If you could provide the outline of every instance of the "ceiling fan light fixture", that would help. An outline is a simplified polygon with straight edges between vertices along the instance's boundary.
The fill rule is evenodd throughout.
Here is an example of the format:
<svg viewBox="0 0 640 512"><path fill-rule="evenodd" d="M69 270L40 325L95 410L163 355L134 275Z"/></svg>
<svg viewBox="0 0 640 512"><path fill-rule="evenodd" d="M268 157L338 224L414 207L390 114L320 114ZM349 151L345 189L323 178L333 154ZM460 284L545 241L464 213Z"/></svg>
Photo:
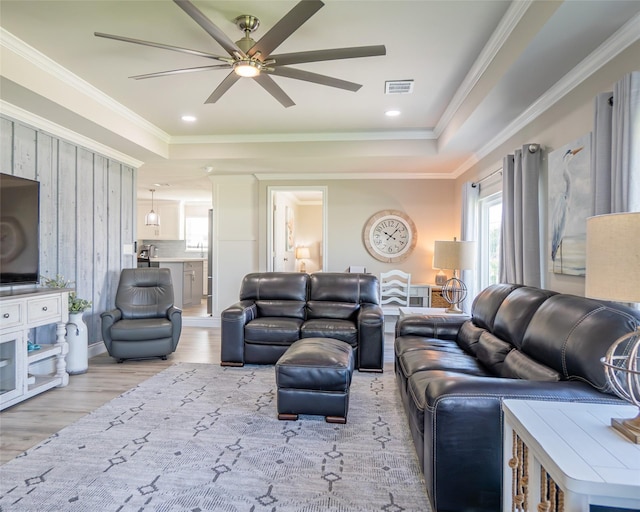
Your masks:
<svg viewBox="0 0 640 512"><path fill-rule="evenodd" d="M259 75L261 70L261 63L257 61L253 60L241 60L234 63L234 72L238 75L242 77L254 77Z"/></svg>

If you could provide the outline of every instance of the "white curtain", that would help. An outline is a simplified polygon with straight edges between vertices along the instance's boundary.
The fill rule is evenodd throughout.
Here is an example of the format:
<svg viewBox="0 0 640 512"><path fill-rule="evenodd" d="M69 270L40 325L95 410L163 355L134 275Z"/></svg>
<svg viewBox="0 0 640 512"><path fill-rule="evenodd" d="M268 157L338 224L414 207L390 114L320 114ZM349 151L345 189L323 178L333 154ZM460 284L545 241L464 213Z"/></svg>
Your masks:
<svg viewBox="0 0 640 512"><path fill-rule="evenodd" d="M640 70L627 75L614 85L614 91L598 95L595 100L595 113L593 143L592 172L594 215L623 212L640 211Z"/></svg>
<svg viewBox="0 0 640 512"><path fill-rule="evenodd" d="M512 155L507 155L503 162L503 191L500 275L500 282L507 283L521 284L537 287L541 287L539 183L542 160L540 144L526 144Z"/></svg>
<svg viewBox="0 0 640 512"><path fill-rule="evenodd" d="M465 182L462 188L462 208L461 231L461 241L477 241L477 207L480 189L479 186L474 186L472 182ZM468 292L466 299L458 306L465 312L470 313L473 300L479 291L476 286L476 270L462 270L461 275L461 280L467 287ZM478 257L477 259L478 244L476 244L476 266Z"/></svg>

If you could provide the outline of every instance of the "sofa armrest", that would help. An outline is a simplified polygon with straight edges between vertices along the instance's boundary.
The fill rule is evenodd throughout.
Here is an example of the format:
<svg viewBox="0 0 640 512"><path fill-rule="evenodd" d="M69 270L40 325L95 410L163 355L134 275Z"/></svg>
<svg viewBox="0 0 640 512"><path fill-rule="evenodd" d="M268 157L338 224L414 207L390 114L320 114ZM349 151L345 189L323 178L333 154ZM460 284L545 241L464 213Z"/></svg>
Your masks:
<svg viewBox="0 0 640 512"><path fill-rule="evenodd" d="M363 303L360 308L357 319L358 337L358 369L362 371L383 372L384 343L384 315L381 307L377 304Z"/></svg>
<svg viewBox="0 0 640 512"><path fill-rule="evenodd" d="M502 474L503 466L502 435L503 419L501 404L503 399L515 399L569 401L600 403L621 403L614 396L601 393L583 382L537 382L524 380L467 376L442 371L443 378L436 377L429 382L425 391L424 436L424 467L428 491L437 510L465 510L473 507L477 510L488 511L500 510L502 491ZM465 482L465 486L458 485L462 478ZM474 478L464 478L471 474Z"/></svg>
<svg viewBox="0 0 640 512"><path fill-rule="evenodd" d="M400 318L396 323L395 334L396 337L405 336L418 336L441 339L456 340L459 330L464 323L469 320L469 316L454 315L456 316L448 316L444 313L441 315L411 315Z"/></svg>
<svg viewBox="0 0 640 512"><path fill-rule="evenodd" d="M101 329L103 340L108 350L111 345L112 341L111 334L111 328L115 322L121 320L122 316L122 312L116 308L117 309L108 310L101 313Z"/></svg>
<svg viewBox="0 0 640 512"><path fill-rule="evenodd" d="M238 302L227 308L221 313L221 365L235 365L240 366L244 364L244 325L257 316L257 309L254 301L247 300Z"/></svg>
<svg viewBox="0 0 640 512"><path fill-rule="evenodd" d="M172 343L173 351L176 350L179 339L181 333L182 323L182 310L172 305L167 311L167 318L171 321L172 325Z"/></svg>

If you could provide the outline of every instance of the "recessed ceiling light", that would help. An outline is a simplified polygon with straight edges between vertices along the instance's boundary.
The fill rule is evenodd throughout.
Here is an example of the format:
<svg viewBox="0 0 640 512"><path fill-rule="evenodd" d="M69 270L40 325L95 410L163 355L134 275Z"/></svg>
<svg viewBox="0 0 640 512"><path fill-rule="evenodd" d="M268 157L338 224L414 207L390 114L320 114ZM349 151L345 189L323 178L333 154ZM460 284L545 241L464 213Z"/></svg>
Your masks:
<svg viewBox="0 0 640 512"><path fill-rule="evenodd" d="M385 116L392 117L398 116L402 113L398 110L389 110L385 112Z"/></svg>
<svg viewBox="0 0 640 512"><path fill-rule="evenodd" d="M184 115L180 118L184 121L187 122L194 122L198 119L194 116L190 115Z"/></svg>

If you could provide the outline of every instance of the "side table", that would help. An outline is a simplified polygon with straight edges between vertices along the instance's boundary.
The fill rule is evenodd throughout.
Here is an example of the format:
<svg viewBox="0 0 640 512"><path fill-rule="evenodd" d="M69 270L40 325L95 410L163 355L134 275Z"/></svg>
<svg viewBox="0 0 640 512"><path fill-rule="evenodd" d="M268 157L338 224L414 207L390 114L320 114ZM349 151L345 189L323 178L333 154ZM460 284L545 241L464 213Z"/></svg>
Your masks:
<svg viewBox="0 0 640 512"><path fill-rule="evenodd" d="M634 417L637 413L637 408L625 405L608 405L588 403L553 402L521 400L504 400L502 406L504 415L503 472L503 511L537 511L540 502L549 501L549 512L591 512L636 511L640 509L640 445L634 444L610 427L610 417Z"/></svg>

